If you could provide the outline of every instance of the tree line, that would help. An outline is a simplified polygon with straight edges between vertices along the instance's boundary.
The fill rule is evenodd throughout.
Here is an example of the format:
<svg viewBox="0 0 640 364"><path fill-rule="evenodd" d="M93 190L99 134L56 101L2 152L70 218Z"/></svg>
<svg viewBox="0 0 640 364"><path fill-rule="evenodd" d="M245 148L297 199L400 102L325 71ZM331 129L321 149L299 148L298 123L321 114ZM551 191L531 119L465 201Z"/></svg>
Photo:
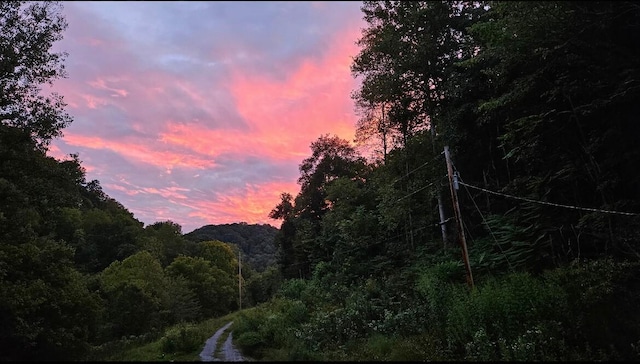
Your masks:
<svg viewBox="0 0 640 364"><path fill-rule="evenodd" d="M628 1L364 1L361 10L366 24L357 43L360 48L351 65L352 74L362 82L351 94L358 116L355 144L327 133L311 144L311 155L300 163L299 192L295 196L285 192L269 216L283 221L276 238L281 255L279 262L286 283L280 297L261 313L247 314L237 330L240 344L257 356L278 355L271 348L286 350L289 359L349 359L394 358L421 360L573 360L637 358L640 318L633 306L640 303L637 278L640 247L640 175L635 167L640 157L638 112L640 95L640 6ZM444 153L445 146L451 151L462 224L457 226ZM459 237L466 236L470 265L477 287L468 289ZM268 327L254 328L262 320L275 316L281 320ZM376 352L375 343L389 345L388 353ZM365 155L359 145L375 150L373 155ZM415 345L431 348L421 352Z"/></svg>
<svg viewBox="0 0 640 364"><path fill-rule="evenodd" d="M362 48L352 62L352 74L363 82L352 94L358 112L357 141L376 148L373 158L365 159L356 146L335 136L323 135L311 145L311 156L300 163L300 191L295 197L285 192L270 216L284 221L277 239L283 252L283 273L290 278L308 277L319 262L339 262L342 267L359 253L369 258L383 256L380 266L369 264L365 270L376 272L396 260L399 265L421 245L437 250L458 245L443 149L447 145L452 152L454 169L461 183L458 190L465 231L472 239L476 255L485 255L485 264L476 262L476 269L492 272L510 268L536 271L563 266L576 259L606 257L638 259L639 176L633 167L638 159L637 99L640 94L637 57L640 47L637 19L639 8L631 2L415 2L365 1L362 10L368 25L357 44Z"/></svg>
<svg viewBox="0 0 640 364"><path fill-rule="evenodd" d="M60 136L72 120L66 111L63 96L55 94L45 95L42 86L66 75L64 64L66 53L52 51L52 44L61 39L68 24L61 13L62 3L3 1L0 5L0 323L0 361L104 359L98 354L114 342L133 337L152 339L161 336L165 328L177 323L192 322L223 315L237 309L239 304L238 279L238 246L215 239L193 241L184 236L180 225L170 221L162 221L146 226L135 218L125 207L105 193L97 180L88 181L78 155L73 154L63 161L46 155L52 139ZM243 306L248 307L264 299L263 293L279 276L265 266L262 273L253 270L250 263L243 263L246 295Z"/></svg>

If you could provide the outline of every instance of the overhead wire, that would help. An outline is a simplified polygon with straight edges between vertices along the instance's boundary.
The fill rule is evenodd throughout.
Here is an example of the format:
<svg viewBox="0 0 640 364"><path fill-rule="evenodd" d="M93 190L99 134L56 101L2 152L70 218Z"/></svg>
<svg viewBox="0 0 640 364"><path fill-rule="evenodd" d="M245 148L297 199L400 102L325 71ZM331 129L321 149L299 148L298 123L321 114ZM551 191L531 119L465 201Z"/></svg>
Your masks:
<svg viewBox="0 0 640 364"><path fill-rule="evenodd" d="M423 190L433 185L435 183L430 183L406 195L395 201L396 202L398 202L406 198Z"/></svg>
<svg viewBox="0 0 640 364"><path fill-rule="evenodd" d="M458 178L460 179L458 183L465 186L488 193L518 200L545 205L585 211L604 213L625 215L628 216L640 216L640 213L636 213L624 212L591 208L559 204L543 201L510 195L507 194L489 190L484 188L464 183L459 176L458 172ZM455 170L455 165L452 164Z"/></svg>
<svg viewBox="0 0 640 364"><path fill-rule="evenodd" d="M505 258L510 269L514 272L514 269L507 255L502 248L494 234L491 228L478 206L470 192L466 184L463 183L461 178L459 174L458 175L459 183L463 185L473 203L490 233L496 245Z"/></svg>
<svg viewBox="0 0 640 364"><path fill-rule="evenodd" d="M567 205L559 204L543 201L536 200L510 195L503 193L492 191L487 189L472 185L459 181L461 185L488 193L505 197L528 202L551 206L571 209L585 211L604 213L613 214L617 214L629 216L640 216L640 213L636 213L624 212L591 208L582 207Z"/></svg>
<svg viewBox="0 0 640 364"><path fill-rule="evenodd" d="M417 167L411 171L406 174L402 176L397 178L391 183L392 185L401 180L407 177L418 170L428 165L434 161L438 158L443 155L443 152L441 152L441 153L437 155L430 160Z"/></svg>

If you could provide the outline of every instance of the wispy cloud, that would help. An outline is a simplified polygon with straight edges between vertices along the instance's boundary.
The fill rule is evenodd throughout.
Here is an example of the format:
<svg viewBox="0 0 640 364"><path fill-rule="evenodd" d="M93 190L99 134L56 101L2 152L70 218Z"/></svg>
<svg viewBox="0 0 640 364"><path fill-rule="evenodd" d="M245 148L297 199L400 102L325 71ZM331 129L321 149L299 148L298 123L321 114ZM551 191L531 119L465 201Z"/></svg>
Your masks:
<svg viewBox="0 0 640 364"><path fill-rule="evenodd" d="M69 27L57 48L70 52L67 61L68 78L55 83L56 91L64 96L74 121L64 132L64 137L53 143L50 154L60 158L69 153L79 153L89 180L98 179L106 193L120 202L145 224L169 219L182 225L185 233L203 225L238 222L279 224L267 215L279 201L281 192L297 193L298 164L310 154L309 145L323 134L335 134L347 140L353 139L356 118L350 96L357 84L350 74L350 63L357 50L355 45L362 23L358 2L67 2L64 6Z"/></svg>

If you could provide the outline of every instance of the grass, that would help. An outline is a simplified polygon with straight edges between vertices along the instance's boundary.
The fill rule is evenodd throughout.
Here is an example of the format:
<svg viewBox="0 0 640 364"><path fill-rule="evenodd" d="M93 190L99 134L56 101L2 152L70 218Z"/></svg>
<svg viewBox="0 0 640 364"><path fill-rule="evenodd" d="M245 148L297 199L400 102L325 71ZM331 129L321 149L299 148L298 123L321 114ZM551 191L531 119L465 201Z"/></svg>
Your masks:
<svg viewBox="0 0 640 364"><path fill-rule="evenodd" d="M198 349L191 352L177 353L168 354L163 352L161 338L152 342L139 346L127 349L120 352L115 352L108 356L105 360L110 361L155 361L160 362L164 361L168 362L173 361L200 361L200 353L204 347L206 340L212 336L215 332L229 322L234 320L240 312L235 312L224 316L203 321L194 325L203 338L202 344ZM218 348L221 346L228 335L229 329L222 336L219 341ZM216 356L219 351L216 349Z"/></svg>

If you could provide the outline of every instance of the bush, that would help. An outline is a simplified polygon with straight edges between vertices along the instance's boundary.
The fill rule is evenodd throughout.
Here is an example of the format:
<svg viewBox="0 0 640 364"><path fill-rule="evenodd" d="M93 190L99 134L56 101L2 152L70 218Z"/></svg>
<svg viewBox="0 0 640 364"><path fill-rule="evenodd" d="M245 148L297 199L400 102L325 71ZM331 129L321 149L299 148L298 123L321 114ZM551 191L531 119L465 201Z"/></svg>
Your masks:
<svg viewBox="0 0 640 364"><path fill-rule="evenodd" d="M259 356L262 349L294 348L297 344L297 340L294 333L295 329L308 320L308 313L306 305L302 301L280 298L275 298L268 302L247 312L241 313L236 321L234 330L238 336L237 343L239 347L250 355ZM298 350L298 356L302 356L307 355L302 351Z"/></svg>
<svg viewBox="0 0 640 364"><path fill-rule="evenodd" d="M560 324L566 317L568 302L562 288L534 277L527 273L512 273L500 279L490 279L483 285L466 295L458 295L457 299L451 300L452 305L448 314L447 337L449 342L466 360L561 360L563 346L561 342L562 328Z"/></svg>
<svg viewBox="0 0 640 364"><path fill-rule="evenodd" d="M453 297L448 300L450 306L436 305L447 311L446 344L456 358L467 360L549 361L554 360L570 361L581 360L638 360L638 352L634 349L640 335L640 294L640 263L619 263L606 259L579 263L546 272L541 276L535 277L527 273L512 273L499 278L489 278L470 293L441 293L441 297Z"/></svg>
<svg viewBox="0 0 640 364"><path fill-rule="evenodd" d="M256 356L259 349L263 347L266 343L261 335L257 332L253 331L248 331L250 332L245 332L239 335L236 340L236 343L243 353L250 356Z"/></svg>
<svg viewBox="0 0 640 364"><path fill-rule="evenodd" d="M635 347L640 337L640 269L639 262L616 262L610 259L602 259L592 261L574 262L567 267L548 272L545 276L547 280L563 287L568 297L569 307L566 322L567 331L566 338L577 354L588 360L636 360L640 358Z"/></svg>
<svg viewBox="0 0 640 364"><path fill-rule="evenodd" d="M306 284L305 280L301 279L289 279L282 283L280 288L279 295L284 298L295 300L301 299L307 284Z"/></svg>
<svg viewBox="0 0 640 364"><path fill-rule="evenodd" d="M190 324L179 324L179 325L168 330L167 331L161 341L162 350L166 353L189 352L197 350L202 346L206 339L199 330L197 330L195 326Z"/></svg>
<svg viewBox="0 0 640 364"><path fill-rule="evenodd" d="M430 324L430 330L439 336L443 336L447 326L447 317L454 300L462 299L466 299L467 293L467 288L463 285L465 272L462 263L458 261L447 260L435 264L427 269L423 269L419 272L415 287L418 297L425 301L423 305L425 313L426 319Z"/></svg>

